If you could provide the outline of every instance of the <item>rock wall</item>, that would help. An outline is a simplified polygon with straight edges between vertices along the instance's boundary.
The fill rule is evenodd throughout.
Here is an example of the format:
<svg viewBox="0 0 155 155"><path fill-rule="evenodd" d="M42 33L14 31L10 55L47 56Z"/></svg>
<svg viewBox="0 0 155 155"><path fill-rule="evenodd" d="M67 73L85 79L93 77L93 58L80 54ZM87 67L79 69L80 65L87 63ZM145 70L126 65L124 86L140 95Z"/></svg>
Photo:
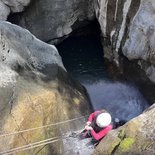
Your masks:
<svg viewBox="0 0 155 155"><path fill-rule="evenodd" d="M123 38L126 34L126 30L139 8L140 2L140 0L133 1L131 0L125 0L127 1L121 0L114 0L116 1L108 0L104 0L100 1L96 1L95 0L94 5L96 12L96 17L97 17L101 27L103 37L105 38L105 43L104 41L105 49L105 58L106 56L109 60L113 60L113 58L116 62L117 64L118 58L118 54L119 50L121 47Z"/></svg>
<svg viewBox="0 0 155 155"><path fill-rule="evenodd" d="M138 154L145 155L154 155L155 153L155 137L154 133L155 129L154 125L155 121L154 119L155 115L155 104L142 114L136 118L133 119L123 126L121 127L116 130L111 131L101 142L97 147L95 151L94 150L94 155L99 155L103 154L110 155L110 154L117 155L127 155L125 154L132 155Z"/></svg>
<svg viewBox="0 0 155 155"><path fill-rule="evenodd" d="M75 30L86 25L95 18L95 13L100 25L104 39L103 43L104 47L104 51L105 57L114 62L119 66L120 56L122 54L130 60L136 59L139 66L144 70L151 81L155 82L155 63L154 44L153 46L154 38L154 27L155 23L154 20L154 16L155 2L152 0L144 1L146 0L114 0L116 1L110 0L93 0L95 1L88 0L84 1L80 0L80 1L75 0L61 1L54 0L50 1L49 0L41 1L33 0L30 5L22 14L18 15L13 18L19 25L29 30L36 36L40 39L47 42L52 43L57 43L65 38L69 35ZM23 11L24 7L30 3L30 0L25 1L19 0L21 1L12 0L14 1L2 0L0 2L0 20L6 20L10 12L19 12Z"/></svg>
<svg viewBox="0 0 155 155"><path fill-rule="evenodd" d="M91 0L84 0L86 1L80 0L66 0L68 1L63 0L59 1L55 0L48 0L40 1L34 0L31 4L25 11L24 13L18 16L20 20L16 23L23 27L29 30L36 36L40 39L44 41L54 43L63 39L69 35L73 31L89 23L89 19L90 21L95 18L94 13L94 12Z"/></svg>
<svg viewBox="0 0 155 155"><path fill-rule="evenodd" d="M129 59L131 60L134 59L139 59L138 64L142 67L140 68L144 69L148 77L154 82L155 82L155 48L154 44L155 38L155 20L154 22L155 14L155 1L152 0L146 1L143 0L137 13L134 18L129 30L129 34L127 39L124 45L122 50L124 55Z"/></svg>
<svg viewBox="0 0 155 155"><path fill-rule="evenodd" d="M74 130L78 130L82 128L85 122L85 116L76 120L64 124L47 126L47 125L52 124L87 115L90 111L87 98L85 94L85 91L82 86L69 77L64 68L60 57L55 47L47 44L39 40L28 31L18 26L5 22L0 21L0 26L0 97L0 149L0 154L7 153L24 154L52 154L63 154L63 149L65 146L61 139L68 132ZM19 152L17 148L37 142L43 141L48 139L52 138L58 142L47 145L43 144L33 149L27 149L24 151ZM38 128L30 131L19 132L22 130L32 129L33 128ZM41 127L46 125L47 127ZM15 153L16 150L18 153Z"/></svg>
<svg viewBox="0 0 155 155"><path fill-rule="evenodd" d="M27 6L30 2L30 0L10 0L12 1L8 0L0 0L0 20L4 21L7 20L8 15L12 12L13 13L19 12L23 11L25 6Z"/></svg>
<svg viewBox="0 0 155 155"><path fill-rule="evenodd" d="M20 152L20 154L52 154L63 154L65 145L61 139L65 133L71 130L79 130L83 125L86 119L81 119L77 121L57 126L37 129L27 132L22 132L17 134L5 135L11 133L38 127L53 123L55 123L81 116L87 115L90 111L84 89L79 84L69 77L64 68L60 57L55 47L42 42L35 37L28 31L20 27L11 24L7 22L0 22L0 92L1 96L0 101L0 154L5 153L9 150L50 138L56 137L57 143L39 146L33 149ZM71 0L65 1L36 1L34 0L24 13L20 15L18 20L20 25L30 30L31 32L44 41L53 42L66 37L78 28L86 24L86 20L94 20L94 10L97 18L100 24L104 39L105 57L119 65L120 54L122 54L131 60L136 59L139 65L146 73L151 80L155 82L155 74L154 39L154 18L155 2L151 0L146 1L142 0L125 0L127 1L119 0L94 0L94 9L91 1L75 1ZM127 123L122 127L109 133L98 146L93 154L155 154L154 149L155 144L154 141L154 105L143 114ZM9 13L22 11L25 6L29 4L29 1L14 1L0 0L0 20L6 20Z"/></svg>
<svg viewBox="0 0 155 155"><path fill-rule="evenodd" d="M118 66L119 64L119 57L121 53L130 60L136 59L137 62L146 73L149 78L155 83L155 67L154 62L155 64L154 53L154 44L153 46L154 39L154 27L155 23L154 20L155 12L154 14L155 6L155 2L152 0L144 1L146 0L125 0L127 1L121 0L114 0L116 1L108 0L96 1L94 2L94 6L96 11L96 16L99 21L104 39L104 43L105 47L104 46L105 57L111 61L115 61Z"/></svg>

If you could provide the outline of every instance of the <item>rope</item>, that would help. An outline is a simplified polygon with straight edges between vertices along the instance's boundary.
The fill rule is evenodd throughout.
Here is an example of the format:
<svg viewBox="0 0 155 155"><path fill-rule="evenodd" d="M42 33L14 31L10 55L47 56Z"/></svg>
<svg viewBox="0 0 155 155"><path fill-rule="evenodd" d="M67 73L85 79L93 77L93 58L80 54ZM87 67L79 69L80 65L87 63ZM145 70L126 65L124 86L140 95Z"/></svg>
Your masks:
<svg viewBox="0 0 155 155"><path fill-rule="evenodd" d="M59 139L56 137L52 138L50 138L45 140L33 143L31 143L27 145L21 146L23 147L19 147L12 149L2 152L0 152L0 155L8 155L23 151L35 148L40 146L45 145L56 142L57 141L62 140L60 139ZM58 139L55 139L56 138Z"/></svg>
<svg viewBox="0 0 155 155"><path fill-rule="evenodd" d="M47 139L33 143L30 143L30 144L15 148L11 149L6 151L0 152L0 155L9 155L19 152L32 149L40 146L50 144L55 142L60 141L67 138L69 136L65 136L61 138L57 137L55 137ZM82 131L83 130L77 130L79 131L75 131L75 133L78 133Z"/></svg>
<svg viewBox="0 0 155 155"><path fill-rule="evenodd" d="M4 134L2 135L1 133L0 138L3 137L17 134L21 133L35 130L40 129L46 128L52 126L58 125L70 122L80 119L87 117L89 115L84 115L86 116L83 116L72 119L60 122L54 124L50 124L38 127L24 130L19 130L21 131L10 133Z"/></svg>

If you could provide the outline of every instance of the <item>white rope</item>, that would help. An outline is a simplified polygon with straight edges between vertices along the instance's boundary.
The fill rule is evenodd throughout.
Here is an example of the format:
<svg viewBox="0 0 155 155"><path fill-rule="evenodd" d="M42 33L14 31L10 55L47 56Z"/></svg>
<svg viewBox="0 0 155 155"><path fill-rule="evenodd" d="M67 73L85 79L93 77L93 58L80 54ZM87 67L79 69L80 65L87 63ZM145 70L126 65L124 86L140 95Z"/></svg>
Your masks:
<svg viewBox="0 0 155 155"><path fill-rule="evenodd" d="M0 155L8 155L23 151L35 148L40 146L45 145L56 142L57 141L62 140L60 139L50 138L48 139L34 143L32 143L27 145L21 146L23 147L18 147L7 151L1 152L0 151Z"/></svg>
<svg viewBox="0 0 155 155"><path fill-rule="evenodd" d="M65 136L61 138L57 137L55 137L47 139L33 143L30 143L30 144L15 148L11 149L6 151L0 152L0 155L9 155L19 152L32 149L37 147L53 143L59 141L60 141L67 138L69 136ZM78 133L82 131L83 130L80 130L76 131L73 132Z"/></svg>
<svg viewBox="0 0 155 155"><path fill-rule="evenodd" d="M62 124L66 123L80 119L87 117L89 115L84 115L86 116L83 116L72 119L60 122L54 124L50 124L38 127L29 129L22 130L15 132L11 133L3 134L0 135L0 139L2 137L18 134L21 133L35 130L44 128L48 127Z"/></svg>

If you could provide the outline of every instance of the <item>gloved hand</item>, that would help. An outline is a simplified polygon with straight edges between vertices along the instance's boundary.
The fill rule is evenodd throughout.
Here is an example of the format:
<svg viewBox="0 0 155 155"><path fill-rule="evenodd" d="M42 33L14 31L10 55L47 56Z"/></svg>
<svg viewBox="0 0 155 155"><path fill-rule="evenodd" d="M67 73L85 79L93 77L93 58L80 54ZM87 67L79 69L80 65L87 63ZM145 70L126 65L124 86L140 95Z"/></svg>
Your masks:
<svg viewBox="0 0 155 155"><path fill-rule="evenodd" d="M91 123L90 121L89 121L85 124L89 126Z"/></svg>
<svg viewBox="0 0 155 155"><path fill-rule="evenodd" d="M90 126L86 126L85 130L86 129L88 131L92 130L94 129Z"/></svg>
<svg viewBox="0 0 155 155"><path fill-rule="evenodd" d="M86 128L90 127L91 123L91 122L88 121L85 126L84 130L88 130Z"/></svg>

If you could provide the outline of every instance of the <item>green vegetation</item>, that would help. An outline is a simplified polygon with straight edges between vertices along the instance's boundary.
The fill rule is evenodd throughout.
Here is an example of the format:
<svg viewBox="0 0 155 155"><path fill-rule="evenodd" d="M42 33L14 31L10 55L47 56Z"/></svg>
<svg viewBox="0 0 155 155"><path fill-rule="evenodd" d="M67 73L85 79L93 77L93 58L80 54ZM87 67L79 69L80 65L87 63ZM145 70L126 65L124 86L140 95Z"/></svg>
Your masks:
<svg viewBox="0 0 155 155"><path fill-rule="evenodd" d="M131 148L135 141L134 138L125 138L124 140L123 138L123 142L122 140L119 146L120 150L123 152L125 152Z"/></svg>
<svg viewBox="0 0 155 155"><path fill-rule="evenodd" d="M125 131L123 130L121 130L118 136L118 138L122 139L120 140L124 139L125 135Z"/></svg>

